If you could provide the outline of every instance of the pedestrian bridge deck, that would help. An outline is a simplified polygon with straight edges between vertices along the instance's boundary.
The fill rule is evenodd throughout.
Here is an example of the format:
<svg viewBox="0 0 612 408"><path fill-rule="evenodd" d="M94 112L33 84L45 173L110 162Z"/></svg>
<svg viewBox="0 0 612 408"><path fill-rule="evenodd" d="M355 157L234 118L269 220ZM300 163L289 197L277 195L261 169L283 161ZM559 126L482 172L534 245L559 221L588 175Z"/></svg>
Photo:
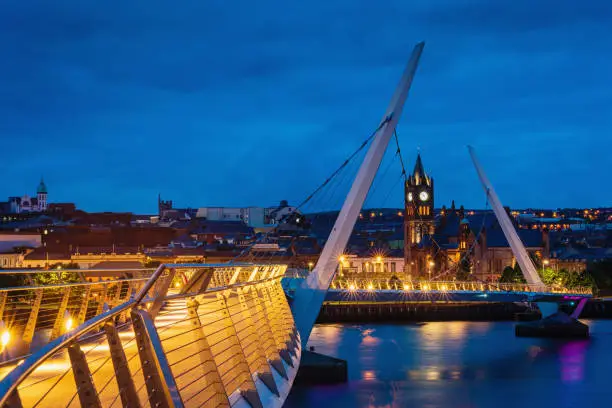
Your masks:
<svg viewBox="0 0 612 408"><path fill-rule="evenodd" d="M488 283L473 281L466 282L454 281L438 281L404 282L399 280L375 279L338 279L333 282L325 297L325 302L341 302L345 303L354 302L368 303L377 302L429 302L433 301L468 302L536 302L540 301L559 302L571 302L584 298L592 297L592 289L586 287L566 288L555 286L533 286L525 284ZM298 278L286 278L283 284L289 294L304 279Z"/></svg>
<svg viewBox="0 0 612 408"><path fill-rule="evenodd" d="M286 267L281 265L240 265L170 265L160 267L139 291L119 305L66 332L18 362L8 362L2 369L4 378L0 382L0 402L4 407L115 406L193 406L272 407L281 405L289 391L298 368L301 354L300 339L280 283Z"/></svg>

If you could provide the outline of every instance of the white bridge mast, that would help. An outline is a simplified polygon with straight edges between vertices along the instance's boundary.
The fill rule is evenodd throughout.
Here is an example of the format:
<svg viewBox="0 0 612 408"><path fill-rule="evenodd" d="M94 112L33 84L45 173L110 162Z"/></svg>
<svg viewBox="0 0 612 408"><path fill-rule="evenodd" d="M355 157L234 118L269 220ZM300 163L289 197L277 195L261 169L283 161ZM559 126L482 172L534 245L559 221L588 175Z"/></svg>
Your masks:
<svg viewBox="0 0 612 408"><path fill-rule="evenodd" d="M523 274L529 285L537 287L545 287L538 273L534 264L530 258L511 221L486 175L477 158L474 149L470 146L467 147L485 192L504 234L519 265Z"/></svg>
<svg viewBox="0 0 612 408"><path fill-rule="evenodd" d="M344 251L357 219L392 135L399 120L424 46L422 41L416 45L375 136L354 181L316 265L308 277L296 291L292 308L296 324L301 336L302 342L305 347L327 291L335 274L339 262L338 258Z"/></svg>

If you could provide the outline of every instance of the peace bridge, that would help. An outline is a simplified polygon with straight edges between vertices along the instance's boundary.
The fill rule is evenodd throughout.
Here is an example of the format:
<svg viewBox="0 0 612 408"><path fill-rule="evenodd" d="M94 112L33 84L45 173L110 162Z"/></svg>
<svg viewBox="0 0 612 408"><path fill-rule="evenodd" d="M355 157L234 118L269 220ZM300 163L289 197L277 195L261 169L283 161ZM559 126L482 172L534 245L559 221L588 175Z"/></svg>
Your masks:
<svg viewBox="0 0 612 408"><path fill-rule="evenodd" d="M261 263L195 264L167 264L153 270L111 270L109 280L89 282L87 276L101 271L35 271L1 272L0 277L22 278L26 285L0 288L0 344L3 355L0 371L0 407L280 407L284 403L298 372L309 336L324 301L422 301L455 300L517 302L535 302L546 317L555 313L560 302L577 302L571 321L575 321L591 294L587 288L567 289L544 285L471 148L470 153L484 190L528 284L520 285L494 285L475 282L413 282L365 280L334 281L339 258L344 252L350 235L402 112L424 45L419 42L414 50L382 120L370 138L370 145L319 259L310 273L302 279L289 278L283 283L287 266ZM36 285L37 278L42 274L57 274L56 284Z"/></svg>

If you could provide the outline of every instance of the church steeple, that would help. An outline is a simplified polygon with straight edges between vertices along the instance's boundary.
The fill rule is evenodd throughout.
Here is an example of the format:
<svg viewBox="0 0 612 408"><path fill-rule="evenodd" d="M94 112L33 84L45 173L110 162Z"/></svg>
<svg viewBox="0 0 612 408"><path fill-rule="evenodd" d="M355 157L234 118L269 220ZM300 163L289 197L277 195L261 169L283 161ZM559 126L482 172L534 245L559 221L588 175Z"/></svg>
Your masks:
<svg viewBox="0 0 612 408"><path fill-rule="evenodd" d="M42 176L39 184L37 188L37 194L47 194L47 188L44 182L44 178L43 180Z"/></svg>
<svg viewBox="0 0 612 408"><path fill-rule="evenodd" d="M40 182L37 188L37 210L40 211L46 211L47 209L47 199L48 193L47 188L42 177L41 178Z"/></svg>
<svg viewBox="0 0 612 408"><path fill-rule="evenodd" d="M427 248L428 242L424 237L434 235L434 222L435 218L434 209L434 190L433 179L425 172L420 153L417 156L413 172L406 181L405 186L405 206L404 229L405 233L404 244L404 248L405 264L407 268L406 272L410 275L422 275L428 268Z"/></svg>
<svg viewBox="0 0 612 408"><path fill-rule="evenodd" d="M416 162L414 167L413 172L410 176L411 183L417 186L422 185L428 185L429 187L431 181L429 176L425 172L420 154L418 152Z"/></svg>
<svg viewBox="0 0 612 408"><path fill-rule="evenodd" d="M425 174L420 153L418 153L415 165L413 172L413 176L418 177L423 177Z"/></svg>

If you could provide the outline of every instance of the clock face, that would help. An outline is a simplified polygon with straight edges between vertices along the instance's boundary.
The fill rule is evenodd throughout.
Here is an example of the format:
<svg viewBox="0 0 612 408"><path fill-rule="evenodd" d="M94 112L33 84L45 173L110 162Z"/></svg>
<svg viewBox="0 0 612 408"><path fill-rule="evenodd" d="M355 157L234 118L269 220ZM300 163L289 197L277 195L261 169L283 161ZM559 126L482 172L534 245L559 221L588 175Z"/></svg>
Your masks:
<svg viewBox="0 0 612 408"><path fill-rule="evenodd" d="M421 201L427 201L429 197L428 193L426 191L422 191L421 193L420 191L419 197Z"/></svg>
<svg viewBox="0 0 612 408"><path fill-rule="evenodd" d="M407 196L408 200L408 201L412 201L413 200L413 196L412 192L409 192Z"/></svg>

